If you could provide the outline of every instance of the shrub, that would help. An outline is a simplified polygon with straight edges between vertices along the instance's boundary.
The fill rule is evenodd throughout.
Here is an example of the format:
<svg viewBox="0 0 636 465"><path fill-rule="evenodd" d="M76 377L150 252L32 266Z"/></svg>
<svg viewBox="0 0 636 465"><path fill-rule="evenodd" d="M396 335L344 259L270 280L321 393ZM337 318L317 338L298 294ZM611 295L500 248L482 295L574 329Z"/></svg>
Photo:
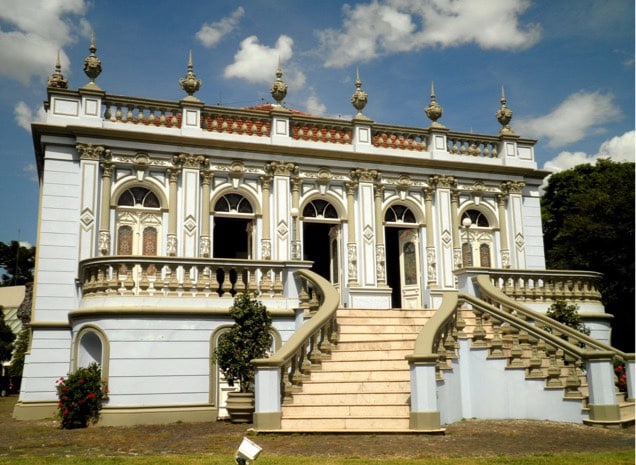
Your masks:
<svg viewBox="0 0 636 465"><path fill-rule="evenodd" d="M88 366L80 368L66 377L61 377L55 382L58 396L58 415L63 429L85 428L89 422L94 423L98 420L103 400L107 398L107 383L102 380L101 369L97 363L92 363Z"/></svg>
<svg viewBox="0 0 636 465"><path fill-rule="evenodd" d="M237 381L241 392L252 392L256 368L250 363L253 359L265 357L272 344L272 337L270 333L272 320L267 311L265 305L253 298L248 294L240 294L235 297L234 303L230 309L230 315L234 320L233 326L219 337L217 348L215 349L214 356L220 368L230 385Z"/></svg>
<svg viewBox="0 0 636 465"><path fill-rule="evenodd" d="M590 335L590 330L584 325L578 312L578 306L571 304L568 305L564 300L558 300L551 305L546 313L547 316L586 335Z"/></svg>

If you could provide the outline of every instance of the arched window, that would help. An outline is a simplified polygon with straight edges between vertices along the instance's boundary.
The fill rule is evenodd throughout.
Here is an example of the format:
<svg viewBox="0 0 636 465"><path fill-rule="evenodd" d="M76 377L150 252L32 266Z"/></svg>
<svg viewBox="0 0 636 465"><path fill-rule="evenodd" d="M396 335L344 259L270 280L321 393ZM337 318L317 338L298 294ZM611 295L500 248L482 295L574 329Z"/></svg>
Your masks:
<svg viewBox="0 0 636 465"><path fill-rule="evenodd" d="M249 214L253 214L253 208L249 200L237 193L231 193L223 196L217 201L214 208L215 212L236 213Z"/></svg>
<svg viewBox="0 0 636 465"><path fill-rule="evenodd" d="M117 200L117 240L116 245L117 255L136 255L155 256L159 254L159 246L162 218L160 210L161 204L156 194L146 187L136 186L124 190Z"/></svg>
<svg viewBox="0 0 636 465"><path fill-rule="evenodd" d="M132 187L123 192L119 197L117 205L120 206L140 207L147 208L160 208L160 203L156 195L148 189L143 187Z"/></svg>
<svg viewBox="0 0 636 465"><path fill-rule="evenodd" d="M96 363L102 366L103 356L103 347L102 340L96 332L92 331L86 331L79 337L78 358L78 367L86 367L92 363Z"/></svg>
<svg viewBox="0 0 636 465"><path fill-rule="evenodd" d="M315 199L307 204L304 208L302 213L304 218L331 219L338 219L338 215L337 211L333 205L327 201L322 199Z"/></svg>
<svg viewBox="0 0 636 465"><path fill-rule="evenodd" d="M385 214L385 222L390 223L417 223L414 213L407 207L403 205L399 204L395 204L390 206L387 210Z"/></svg>
<svg viewBox="0 0 636 465"><path fill-rule="evenodd" d="M493 233L492 228L486 214L476 209L468 209L462 215L460 225L462 232L462 263L464 267L471 267L475 266L487 268L492 267L493 237Z"/></svg>
<svg viewBox="0 0 636 465"><path fill-rule="evenodd" d="M488 228L490 226L487 217L483 213L478 210L471 209L466 211L462 216L461 223L463 226L465 223L464 219L470 219L472 226Z"/></svg>

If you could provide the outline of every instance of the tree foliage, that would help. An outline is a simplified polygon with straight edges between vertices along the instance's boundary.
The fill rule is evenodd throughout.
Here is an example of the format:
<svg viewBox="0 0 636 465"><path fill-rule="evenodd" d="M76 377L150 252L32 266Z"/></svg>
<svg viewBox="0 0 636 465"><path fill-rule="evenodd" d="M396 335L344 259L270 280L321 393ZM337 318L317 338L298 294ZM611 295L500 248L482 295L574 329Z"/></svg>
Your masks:
<svg viewBox="0 0 636 465"><path fill-rule="evenodd" d="M635 221L634 208L635 170L634 163L619 163L601 159L594 165L581 165L550 176L541 204L547 267L553 269L572 269L596 271L604 274L601 286L603 301L607 311L615 316L613 324L613 344L622 350L634 352L634 225Z"/></svg>
<svg viewBox="0 0 636 465"><path fill-rule="evenodd" d="M8 374L13 377L22 377L26 353L28 349L30 337L30 328L24 327L18 335L18 336L14 343L14 351L12 363L8 368Z"/></svg>
<svg viewBox="0 0 636 465"><path fill-rule="evenodd" d="M547 316L555 320L584 334L589 335L591 331L584 324L578 312L578 306L572 304L568 304L562 300L558 300L549 307L546 313Z"/></svg>
<svg viewBox="0 0 636 465"><path fill-rule="evenodd" d="M35 264L35 247L28 248L23 246L17 241L12 241L9 243L0 242L0 267L2 274L0 282L0 286L5 286L22 285L33 281L33 272Z"/></svg>
<svg viewBox="0 0 636 465"><path fill-rule="evenodd" d="M10 327L6 323L4 317L4 313L2 312L2 308L0 305L0 362L4 361L8 361L11 359L14 346L13 347L13 342L16 336L12 331Z"/></svg>
<svg viewBox="0 0 636 465"><path fill-rule="evenodd" d="M250 392L253 388L255 369L251 363L253 359L265 357L272 344L272 337L270 333L272 320L266 309L265 305L253 298L248 294L244 293L236 296L229 315L235 320L231 328L220 336L214 355L219 367L230 384L237 381L241 392Z"/></svg>

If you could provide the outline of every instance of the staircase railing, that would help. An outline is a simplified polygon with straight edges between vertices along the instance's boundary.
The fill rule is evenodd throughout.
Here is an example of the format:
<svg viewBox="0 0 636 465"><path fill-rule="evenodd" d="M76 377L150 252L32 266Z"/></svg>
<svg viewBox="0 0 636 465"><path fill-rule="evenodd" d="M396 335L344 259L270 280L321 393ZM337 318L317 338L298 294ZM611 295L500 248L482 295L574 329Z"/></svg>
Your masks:
<svg viewBox="0 0 636 465"><path fill-rule="evenodd" d="M251 361L256 366L254 427L261 430L281 429L281 408L284 400L291 398L292 393L300 389L304 380L321 361L329 356L338 338L336 312L339 305L339 295L331 283L315 273L307 270L299 270L294 273L301 281L301 300L307 302L311 294L318 305L317 311L311 311L311 305L304 304L310 309L309 315L312 317L304 323L275 354L268 358Z"/></svg>
<svg viewBox="0 0 636 465"><path fill-rule="evenodd" d="M545 379L547 388L563 388L565 398L582 399L588 397L589 420L610 423L620 421L620 410L616 400L613 360L617 358L626 364L628 383L628 398L634 399L634 356L602 343L530 309L510 298L492 284L487 274L475 278L481 298L463 293L445 292L440 309L418 335L414 353L407 357L411 365L412 382L411 427L415 429L433 429L439 426L439 410L436 396L429 394L436 391L436 383L443 378L444 370L451 370L450 360L458 356L458 339L470 338L472 347L489 349L488 358L508 359L508 368L518 368L526 370L526 378ZM587 395L582 391L587 387Z"/></svg>

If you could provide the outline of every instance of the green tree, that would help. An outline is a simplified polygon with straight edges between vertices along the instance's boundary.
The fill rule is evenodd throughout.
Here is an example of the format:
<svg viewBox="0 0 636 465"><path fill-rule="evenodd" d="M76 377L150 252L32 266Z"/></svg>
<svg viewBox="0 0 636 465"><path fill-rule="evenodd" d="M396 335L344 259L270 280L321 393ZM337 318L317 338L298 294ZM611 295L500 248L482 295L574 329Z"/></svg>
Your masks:
<svg viewBox="0 0 636 465"><path fill-rule="evenodd" d="M22 285L33 281L33 271L35 264L35 247L28 248L23 246L17 241L11 241L9 244L0 242L0 269L3 271L0 282L0 286L5 286Z"/></svg>
<svg viewBox="0 0 636 465"><path fill-rule="evenodd" d="M553 269L575 269L601 272L604 276L600 286L606 311L614 315L612 338L613 345L629 353L634 351L634 241L635 163L619 163L601 159L594 165L586 164L552 175L549 179L545 193L541 200L547 267Z"/></svg>
<svg viewBox="0 0 636 465"><path fill-rule="evenodd" d="M30 331L28 328L24 327L18 335L18 336L14 343L14 353L12 363L8 369L8 373L10 376L19 378L22 377L26 353L28 349L30 335Z"/></svg>
<svg viewBox="0 0 636 465"><path fill-rule="evenodd" d="M230 385L237 381L241 392L252 392L255 374L255 367L251 364L251 360L265 357L272 344L272 336L270 332L272 325L272 321L264 304L246 293L235 296L234 302L230 310L230 316L234 319L234 323L229 330L220 336L214 356L220 368Z"/></svg>
<svg viewBox="0 0 636 465"><path fill-rule="evenodd" d="M3 311L0 305L0 362L4 361L8 361L11 359L13 350L13 342L16 336L12 331L10 327L6 324Z"/></svg>

